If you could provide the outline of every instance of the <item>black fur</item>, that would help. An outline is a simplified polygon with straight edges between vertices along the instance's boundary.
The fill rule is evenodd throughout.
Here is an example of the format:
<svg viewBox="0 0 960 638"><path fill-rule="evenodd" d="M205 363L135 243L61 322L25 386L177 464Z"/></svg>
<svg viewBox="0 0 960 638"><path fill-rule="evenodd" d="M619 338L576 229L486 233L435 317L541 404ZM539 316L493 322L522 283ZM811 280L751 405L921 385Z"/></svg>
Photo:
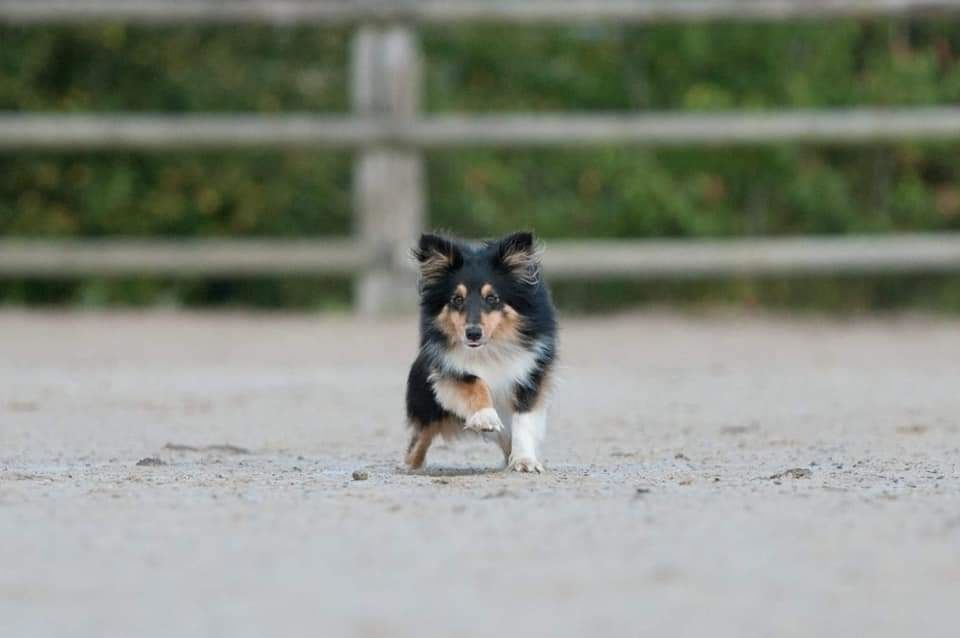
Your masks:
<svg viewBox="0 0 960 638"><path fill-rule="evenodd" d="M421 353L414 362L408 376L406 398L408 419L414 424L422 428L432 423L436 423L451 415L444 409L438 403L428 379L430 372L430 360Z"/></svg>
<svg viewBox="0 0 960 638"><path fill-rule="evenodd" d="M517 342L522 351L536 353L535 363L523 378L514 383L511 395L513 407L518 412L529 411L537 402L556 356L556 318L549 291L543 280L536 243L531 233L519 232L497 240L471 244L432 234L424 234L412 254L421 263L420 306L420 351L409 373L406 397L407 417L416 431L446 419L457 417L439 404L430 379L449 377L470 380L471 372L452 364L456 349L466 347L459 343L451 343L450 337L437 325L437 318L452 301L457 285L463 282L469 291L459 307L468 322L476 322L482 313L511 307L519 317ZM479 292L484 283L492 284L499 299L486 299ZM489 384L499 384L500 379L483 379Z"/></svg>

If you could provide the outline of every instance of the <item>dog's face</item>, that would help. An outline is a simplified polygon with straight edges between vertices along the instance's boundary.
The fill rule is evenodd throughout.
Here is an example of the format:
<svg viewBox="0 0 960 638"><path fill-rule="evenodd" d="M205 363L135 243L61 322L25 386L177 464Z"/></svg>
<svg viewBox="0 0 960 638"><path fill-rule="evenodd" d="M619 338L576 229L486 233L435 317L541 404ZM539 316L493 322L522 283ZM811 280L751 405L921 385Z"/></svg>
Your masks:
<svg viewBox="0 0 960 638"><path fill-rule="evenodd" d="M445 335L450 346L478 350L495 343L516 340L524 308L529 302L530 290L539 284L540 270L539 256L532 233L516 233L502 239L477 245L468 245L438 235L424 234L413 253L420 264L421 284L421 307L426 319Z"/></svg>

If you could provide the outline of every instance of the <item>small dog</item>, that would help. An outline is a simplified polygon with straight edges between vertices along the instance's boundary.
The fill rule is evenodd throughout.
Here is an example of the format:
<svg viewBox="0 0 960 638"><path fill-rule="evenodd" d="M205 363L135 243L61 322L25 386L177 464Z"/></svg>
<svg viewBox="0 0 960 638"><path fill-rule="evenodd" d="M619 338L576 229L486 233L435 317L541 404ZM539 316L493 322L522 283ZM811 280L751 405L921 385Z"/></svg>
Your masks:
<svg viewBox="0 0 960 638"><path fill-rule="evenodd" d="M424 234L413 252L420 269L420 349L409 373L406 398L407 416L413 431L405 462L414 469L422 466L431 443L438 434L452 439L464 432L476 432L500 445L507 467L518 472L544 472L537 451L545 435L547 398L556 351L556 319L548 288L543 280L540 253L531 233L519 232L499 240L470 244L433 234Z"/></svg>

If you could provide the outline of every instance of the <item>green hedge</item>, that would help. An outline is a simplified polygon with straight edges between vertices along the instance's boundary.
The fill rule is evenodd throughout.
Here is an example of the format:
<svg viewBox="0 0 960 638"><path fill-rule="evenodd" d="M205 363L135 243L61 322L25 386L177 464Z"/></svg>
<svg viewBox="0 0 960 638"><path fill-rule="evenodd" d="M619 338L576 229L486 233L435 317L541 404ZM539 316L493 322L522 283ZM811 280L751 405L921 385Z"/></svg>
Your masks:
<svg viewBox="0 0 960 638"><path fill-rule="evenodd" d="M467 235L489 235L522 226L536 228L544 237L676 237L960 230L959 144L908 144L835 148L790 145L721 149L643 149L623 147L521 151L467 150L428 154L430 223ZM697 110L948 104L960 99L960 26L941 22L881 20L639 27L515 28L498 27L425 29L421 34L427 67L426 108L431 111L562 110ZM0 154L0 234L23 236L314 236L350 233L350 157L345 153L343 152ZM0 109L55 111L343 111L346 107L348 32L335 29L250 27L151 29L112 24L81 28L0 28ZM952 277L765 282L610 284L560 287L557 298L568 307L606 307L620 303L724 301L819 308L957 307L960 287ZM337 307L348 303L348 282L88 282L9 282L0 284L0 300L17 302L247 304L269 307Z"/></svg>

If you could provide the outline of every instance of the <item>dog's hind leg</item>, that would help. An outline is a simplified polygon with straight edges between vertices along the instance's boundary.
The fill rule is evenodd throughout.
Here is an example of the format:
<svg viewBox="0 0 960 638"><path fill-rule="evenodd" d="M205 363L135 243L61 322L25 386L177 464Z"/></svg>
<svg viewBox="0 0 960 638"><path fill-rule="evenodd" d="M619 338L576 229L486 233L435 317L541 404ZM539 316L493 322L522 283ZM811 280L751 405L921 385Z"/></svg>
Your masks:
<svg viewBox="0 0 960 638"><path fill-rule="evenodd" d="M504 426L500 431L485 433L485 440L496 443L500 448L503 454L505 464L509 462L512 446L512 433L511 429L512 417L512 407L510 401L501 397L495 401L495 407L499 415Z"/></svg>
<svg viewBox="0 0 960 638"><path fill-rule="evenodd" d="M423 465L428 449L436 436L445 432L452 415L441 407L438 403L428 379L429 373L429 366L422 354L413 364L408 379L406 398L407 418L413 430L413 434L407 450L405 461L413 469L418 469Z"/></svg>
<svg viewBox="0 0 960 638"><path fill-rule="evenodd" d="M424 465L427 452L433 440L441 431L442 427L440 423L436 423L421 427L414 425L415 430L408 447L405 462L412 469L418 469Z"/></svg>
<svg viewBox="0 0 960 638"><path fill-rule="evenodd" d="M512 447L512 436L510 428L506 428L499 432L495 433L496 441L500 448L503 454L505 464L509 463Z"/></svg>

